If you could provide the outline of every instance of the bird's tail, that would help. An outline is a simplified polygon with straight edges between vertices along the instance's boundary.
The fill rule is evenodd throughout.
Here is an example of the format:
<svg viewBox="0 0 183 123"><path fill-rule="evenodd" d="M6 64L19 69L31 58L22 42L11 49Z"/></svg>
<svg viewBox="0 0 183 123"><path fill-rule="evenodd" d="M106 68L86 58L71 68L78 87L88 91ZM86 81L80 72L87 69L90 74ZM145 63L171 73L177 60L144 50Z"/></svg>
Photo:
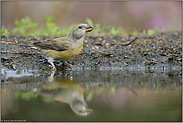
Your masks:
<svg viewBox="0 0 183 123"><path fill-rule="evenodd" d="M21 45L19 46L29 47L33 49L39 49L37 47L32 44L24 44L22 43L18 45Z"/></svg>

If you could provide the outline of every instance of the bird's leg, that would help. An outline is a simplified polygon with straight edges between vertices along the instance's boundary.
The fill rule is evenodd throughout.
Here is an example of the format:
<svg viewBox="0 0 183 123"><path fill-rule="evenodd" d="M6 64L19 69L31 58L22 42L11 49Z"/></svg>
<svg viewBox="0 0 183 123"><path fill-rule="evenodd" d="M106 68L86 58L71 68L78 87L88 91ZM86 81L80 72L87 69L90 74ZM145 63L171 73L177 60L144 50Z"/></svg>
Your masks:
<svg viewBox="0 0 183 123"><path fill-rule="evenodd" d="M53 72L52 70L52 74L48 77L48 81L51 82L54 80L54 77L53 77L57 69L56 68L53 62L53 59L49 59L48 61L52 66L54 70Z"/></svg>
<svg viewBox="0 0 183 123"><path fill-rule="evenodd" d="M57 70L53 62L49 63L51 64L55 72Z"/></svg>
<svg viewBox="0 0 183 123"><path fill-rule="evenodd" d="M52 59L49 59L48 61L52 66L55 72L57 70L54 64Z"/></svg>
<svg viewBox="0 0 183 123"><path fill-rule="evenodd" d="M51 82L53 82L54 78L55 77L53 77L56 71L52 71L51 75L48 77L48 81Z"/></svg>
<svg viewBox="0 0 183 123"><path fill-rule="evenodd" d="M76 68L74 66L70 64L65 61L64 62L63 61L64 65L70 68Z"/></svg>

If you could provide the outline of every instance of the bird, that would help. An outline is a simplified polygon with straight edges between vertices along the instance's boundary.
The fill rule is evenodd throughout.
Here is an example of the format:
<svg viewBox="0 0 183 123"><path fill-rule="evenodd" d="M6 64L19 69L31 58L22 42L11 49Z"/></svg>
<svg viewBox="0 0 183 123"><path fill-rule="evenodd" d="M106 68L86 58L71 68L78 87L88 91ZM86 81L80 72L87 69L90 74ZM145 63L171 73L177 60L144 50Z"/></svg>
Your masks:
<svg viewBox="0 0 183 123"><path fill-rule="evenodd" d="M75 68L70 64L65 61L75 58L78 54L79 55L83 48L83 43L85 39L87 32L91 32L93 29L93 27L87 24L81 23L76 25L75 26L70 32L67 36L54 39L48 42L43 42L37 41L39 42L34 42L33 45L34 46L37 48L41 49L42 51L43 56L45 56L50 64L52 65L52 67L54 70L55 71L57 70L53 62L56 60L61 61L63 61L65 65L71 68Z"/></svg>
<svg viewBox="0 0 183 123"><path fill-rule="evenodd" d="M47 98L53 99L53 100L68 104L73 111L75 113L80 116L86 116L92 113L94 111L90 108L88 108L88 106L86 102L85 101L83 93L84 89L85 88L82 88L80 84L75 81L70 79L71 78L66 77L62 77L56 78L54 76L53 80L48 82L47 85L40 88L34 88L32 92L30 92L40 96Z"/></svg>

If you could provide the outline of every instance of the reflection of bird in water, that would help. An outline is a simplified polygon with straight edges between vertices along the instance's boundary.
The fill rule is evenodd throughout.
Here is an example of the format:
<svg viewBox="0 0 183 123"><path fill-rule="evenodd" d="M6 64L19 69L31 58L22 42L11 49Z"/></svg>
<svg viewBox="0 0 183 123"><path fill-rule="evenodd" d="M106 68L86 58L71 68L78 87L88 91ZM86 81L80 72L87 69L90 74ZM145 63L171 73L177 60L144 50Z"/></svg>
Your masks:
<svg viewBox="0 0 183 123"><path fill-rule="evenodd" d="M83 93L83 89L79 84L74 81L73 81L68 78L64 78L56 79L56 81L54 77L54 81L51 81L53 82L47 84L46 88L43 88L35 91L35 93L39 95L43 95L43 96L52 98L57 101L63 102L69 104L72 110L77 114L85 116L91 113L92 111L92 109L89 109L84 99Z"/></svg>

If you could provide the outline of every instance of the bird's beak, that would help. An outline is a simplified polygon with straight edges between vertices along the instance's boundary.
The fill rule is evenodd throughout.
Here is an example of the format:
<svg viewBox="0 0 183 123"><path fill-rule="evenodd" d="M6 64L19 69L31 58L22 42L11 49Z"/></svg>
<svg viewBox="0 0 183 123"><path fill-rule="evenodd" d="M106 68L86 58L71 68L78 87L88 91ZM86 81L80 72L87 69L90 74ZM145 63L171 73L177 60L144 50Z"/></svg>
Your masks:
<svg viewBox="0 0 183 123"><path fill-rule="evenodd" d="M92 112L93 110L88 108L87 107L86 112Z"/></svg>
<svg viewBox="0 0 183 123"><path fill-rule="evenodd" d="M79 113L79 112L75 114L77 114L81 116L86 116L92 113L94 111L91 109L87 108L83 111L85 112Z"/></svg>
<svg viewBox="0 0 183 123"><path fill-rule="evenodd" d="M94 28L89 25L87 25L86 28L86 32L91 32L93 29Z"/></svg>

